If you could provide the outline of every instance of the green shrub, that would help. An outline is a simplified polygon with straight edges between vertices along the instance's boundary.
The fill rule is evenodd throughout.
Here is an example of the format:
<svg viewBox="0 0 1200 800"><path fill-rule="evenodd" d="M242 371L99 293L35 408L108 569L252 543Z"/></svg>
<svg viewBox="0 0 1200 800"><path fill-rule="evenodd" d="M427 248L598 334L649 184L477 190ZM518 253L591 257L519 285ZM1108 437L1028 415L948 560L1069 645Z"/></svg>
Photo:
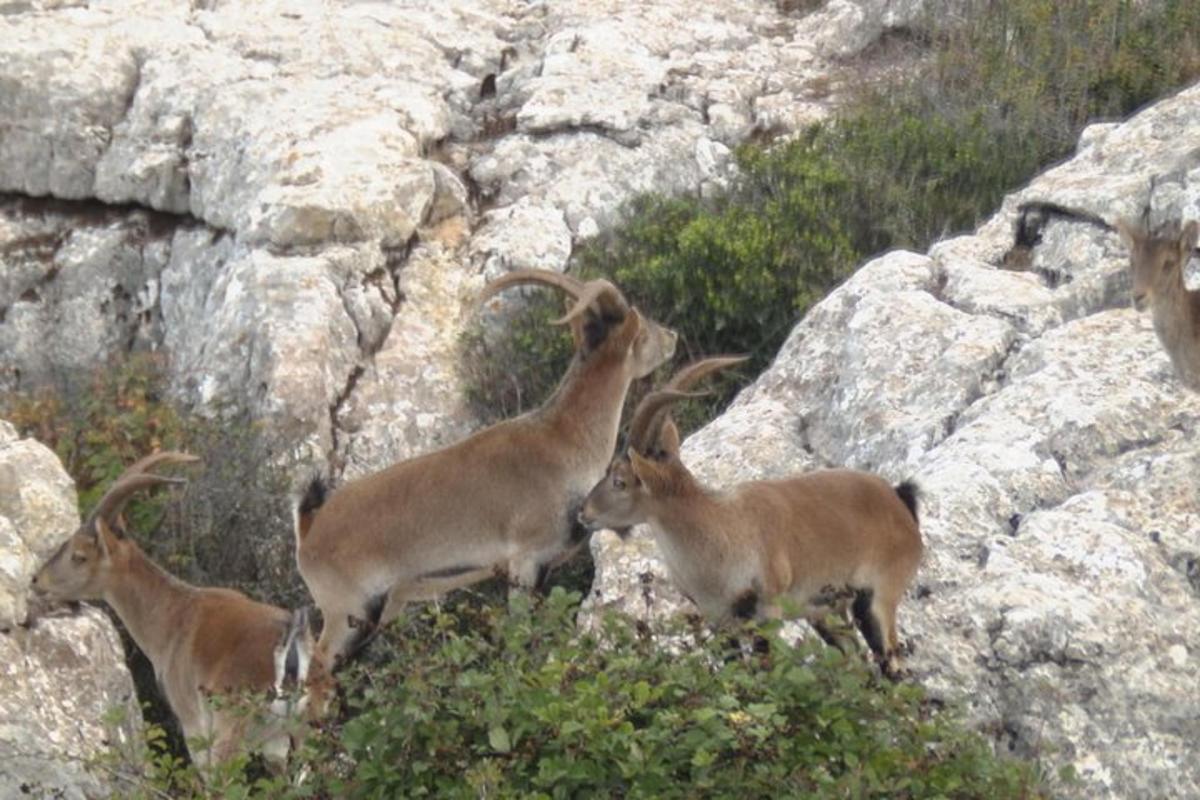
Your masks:
<svg viewBox="0 0 1200 800"><path fill-rule="evenodd" d="M57 386L43 385L27 393L0 396L0 415L8 419L22 435L33 436L56 452L67 471L75 481L81 516L86 517L108 488L130 463L155 450L180 448L186 425L176 409L164 398L161 383L162 359L156 354L141 353L97 369L89 374L64 377ZM128 507L127 516L135 529L157 524L166 506L162 497L144 495Z"/></svg>
<svg viewBox="0 0 1200 800"><path fill-rule="evenodd" d="M707 200L645 196L630 202L621 225L578 248L570 269L582 277L609 276L650 316L677 329L682 336L676 365L698 356L742 351L753 356L742 374L757 374L774 356L790 329L808 308L870 255L899 247L923 251L938 238L973 227L1009 193L1047 165L1069 154L1083 126L1093 119L1118 117L1200 76L1200 4L1193 2L1132 3L1127 0L977 0L926 23L929 33L918 39L929 51L899 77L857 92L834 119L773 148L746 146L737 153L742 178L724 194ZM567 362L566 338L543 325L553 312L548 302L535 308L536 317L515 322L513 331L488 338L476 333L463 361L472 400L488 420L511 416L517 387L522 387L520 409L533 408L549 395ZM685 429L717 413L744 379L734 374L718 379L714 397L682 415Z"/></svg>
<svg viewBox="0 0 1200 800"><path fill-rule="evenodd" d="M286 777L259 783L252 794L275 797L604 798L760 797L1017 798L1046 796L1031 765L994 756L982 738L964 731L954 715L929 702L917 686L880 681L862 657L807 643L792 648L769 627L770 655L733 656L723 636L711 637L700 627L670 626L657 633L672 636L679 646L668 649L631 620L613 616L603 622L603 636L579 631L575 623L579 597L556 589L540 604L518 599L509 609L461 604L417 615L387 639L394 650L385 664L355 666L344 674L348 716L312 737ZM158 774L159 785L184 786L176 764ZM226 796L244 796L226 785Z"/></svg>
<svg viewBox="0 0 1200 800"><path fill-rule="evenodd" d="M467 398L476 414L485 422L489 423L519 415L541 405L556 385L572 355L571 338L566 328L551 325L552 321L562 315L563 307L559 292L552 290L540 290L529 293L524 309L510 316L505 327L498 331L478 314L474 325L464 334L459 369L464 372Z"/></svg>

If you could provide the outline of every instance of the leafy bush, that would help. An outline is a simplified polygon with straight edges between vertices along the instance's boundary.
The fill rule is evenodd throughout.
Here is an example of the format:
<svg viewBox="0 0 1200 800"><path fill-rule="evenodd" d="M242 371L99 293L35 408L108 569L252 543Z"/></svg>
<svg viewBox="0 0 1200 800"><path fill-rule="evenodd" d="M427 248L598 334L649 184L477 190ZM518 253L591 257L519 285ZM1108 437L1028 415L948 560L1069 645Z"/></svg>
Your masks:
<svg viewBox="0 0 1200 800"><path fill-rule="evenodd" d="M1172 0L1134 4L1123 0L976 0L926 23L929 33L916 40L932 50L896 78L857 92L831 121L770 149L747 145L738 152L741 179L724 194L707 200L645 196L630 202L621 225L578 248L571 269L580 276L613 278L648 315L676 328L682 336L677 364L700 355L741 352L752 355L746 374L762 370L804 312L867 257L897 247L924 250L936 239L971 227L1044 166L1067 155L1089 120L1119 116L1200 76L1200 4ZM478 332L463 359L473 402L491 420L516 410L512 386L525 387L519 409L534 407L548 396L567 361L565 339L542 324L552 312L538 304L530 321L522 320L481 348ZM725 376L713 398L684 417L685 424L712 416L736 391L737 376Z"/></svg>
<svg viewBox="0 0 1200 800"><path fill-rule="evenodd" d="M556 291L542 290L529 294L521 311L511 314L500 331L488 325L488 321L476 314L476 324L464 334L459 368L465 372L467 400L480 418L488 423L515 416L538 406L549 396L571 358L572 350L570 335L566 328L553 326L552 321L562 315L562 302Z"/></svg>
<svg viewBox="0 0 1200 800"><path fill-rule="evenodd" d="M383 797L661 798L684 797L761 797L1016 798L1045 796L1031 766L995 756L977 735L963 732L953 714L928 701L917 686L880 681L858 653L845 656L821 645L784 643L773 627L762 630L772 644L769 655L733 655L725 638L675 624L658 632L679 644L671 649L627 618L606 617L602 635L580 631L575 624L579 597L556 589L541 604L519 599L509 609L465 604L419 614L388 639L394 650L386 664L359 665L342 675L348 695L345 718L311 737L287 777L225 783L222 796L378 798ZM175 797L188 782L176 764L160 765L156 784L171 786Z"/></svg>

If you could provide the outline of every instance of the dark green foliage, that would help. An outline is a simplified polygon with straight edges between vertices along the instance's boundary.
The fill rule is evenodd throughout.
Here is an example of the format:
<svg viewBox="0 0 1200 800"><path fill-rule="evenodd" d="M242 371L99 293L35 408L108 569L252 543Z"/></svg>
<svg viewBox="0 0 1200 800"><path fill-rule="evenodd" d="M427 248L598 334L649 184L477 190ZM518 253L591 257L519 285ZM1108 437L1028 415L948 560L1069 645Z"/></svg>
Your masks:
<svg viewBox="0 0 1200 800"><path fill-rule="evenodd" d="M484 422L492 422L515 416L539 406L555 387L572 355L571 337L566 328L553 326L551 321L563 315L563 304L559 293L551 290L535 290L528 295L526 307L519 313L512 314L500 332L490 328L480 312L475 326L467 332L462 342L463 352L459 367L466 372L467 399Z"/></svg>
<svg viewBox="0 0 1200 800"><path fill-rule="evenodd" d="M313 737L291 772L308 771L299 789L287 778L260 782L252 794L265 797L612 798L754 797L869 798L1029 798L1046 796L1030 766L996 756L978 735L964 733L951 713L937 710L918 687L881 681L861 656L807 643L794 648L769 629L771 655L732 656L724 637L678 626L657 633L674 638L676 653L623 617L605 619L602 636L580 632L574 623L579 597L556 589L545 601L531 605L524 596L505 608L463 605L417 616L387 638L394 649L385 665L354 667L342 676L349 688L348 718ZM157 776L158 785L171 785L179 797L187 783L177 766L168 764ZM233 779L221 789L228 796L243 796L246 785Z"/></svg>
<svg viewBox="0 0 1200 800"><path fill-rule="evenodd" d="M925 249L938 238L973 227L1009 193L1047 165L1069 154L1086 122L1123 116L1200 75L1200 3L1179 1L1136 3L1120 0L980 0L928 23L929 34L913 38L917 45L933 48L895 79L858 92L833 120L772 149L747 146L737 154L743 178L725 194L711 199L640 197L627 207L624 223L578 249L571 270L584 277L609 276L650 316L677 329L682 336L676 365L701 355L745 352L753 357L742 374L756 374L773 358L788 331L810 306L870 255L894 248ZM565 366L567 338L542 324L551 314L538 305L535 320L521 321L483 349L468 349L465 363L472 399L490 420L507 416L513 409L511 386L523 386L522 409L533 407L548 395ZM745 378L722 376L710 401L682 415L686 429L716 413Z"/></svg>

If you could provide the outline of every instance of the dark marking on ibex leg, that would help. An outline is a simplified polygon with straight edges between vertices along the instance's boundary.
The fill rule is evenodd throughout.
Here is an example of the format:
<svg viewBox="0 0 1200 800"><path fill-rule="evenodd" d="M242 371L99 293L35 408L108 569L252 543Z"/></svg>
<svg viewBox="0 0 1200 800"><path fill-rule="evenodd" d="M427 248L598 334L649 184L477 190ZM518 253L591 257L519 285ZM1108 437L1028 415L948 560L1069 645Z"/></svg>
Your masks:
<svg viewBox="0 0 1200 800"><path fill-rule="evenodd" d="M299 679L299 651L300 639L298 636L290 639L288 643L288 648L286 654L284 668L284 674L282 682L283 686L292 686L296 685Z"/></svg>
<svg viewBox="0 0 1200 800"><path fill-rule="evenodd" d="M815 631L826 644L835 648L844 653L845 649L841 640L823 620L810 620L810 623Z"/></svg>
<svg viewBox="0 0 1200 800"><path fill-rule="evenodd" d="M882 630L878 620L871 610L873 591L868 588L857 592L852 608L853 614L857 624L873 653L882 661L885 656Z"/></svg>
<svg viewBox="0 0 1200 800"><path fill-rule="evenodd" d="M364 609L365 619L351 615L347 619L347 625L356 632L345 648L343 655L339 657L339 661L343 662L356 654L377 632L380 620L388 598L387 592L370 599Z"/></svg>
<svg viewBox="0 0 1200 800"><path fill-rule="evenodd" d="M759 600L758 593L752 589L743 592L736 597L731 605L731 613L734 618L744 620L753 619L757 613Z"/></svg>
<svg viewBox="0 0 1200 800"><path fill-rule="evenodd" d="M533 590L539 593L545 593L548 583L548 579L550 571L550 564L543 563L538 565L537 572L534 583Z"/></svg>
<svg viewBox="0 0 1200 800"><path fill-rule="evenodd" d="M810 604L834 608L838 607L856 596L856 590L846 584L842 586L825 585L809 600Z"/></svg>

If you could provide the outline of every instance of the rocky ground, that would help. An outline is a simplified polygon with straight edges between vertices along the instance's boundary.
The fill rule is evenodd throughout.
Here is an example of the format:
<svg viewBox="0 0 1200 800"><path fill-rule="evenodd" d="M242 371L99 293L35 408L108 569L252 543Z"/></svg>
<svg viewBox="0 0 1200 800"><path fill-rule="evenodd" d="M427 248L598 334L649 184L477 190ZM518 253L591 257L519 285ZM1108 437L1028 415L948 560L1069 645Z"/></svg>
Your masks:
<svg viewBox="0 0 1200 800"><path fill-rule="evenodd" d="M59 797L72 800L102 796L112 790L107 773L88 766L90 761L111 751L135 753L140 742L141 713L119 637L108 617L98 609L42 617L29 627L28 584L37 567L79 526L73 483L52 452L32 439L20 439L10 425L0 420L0 797Z"/></svg>

